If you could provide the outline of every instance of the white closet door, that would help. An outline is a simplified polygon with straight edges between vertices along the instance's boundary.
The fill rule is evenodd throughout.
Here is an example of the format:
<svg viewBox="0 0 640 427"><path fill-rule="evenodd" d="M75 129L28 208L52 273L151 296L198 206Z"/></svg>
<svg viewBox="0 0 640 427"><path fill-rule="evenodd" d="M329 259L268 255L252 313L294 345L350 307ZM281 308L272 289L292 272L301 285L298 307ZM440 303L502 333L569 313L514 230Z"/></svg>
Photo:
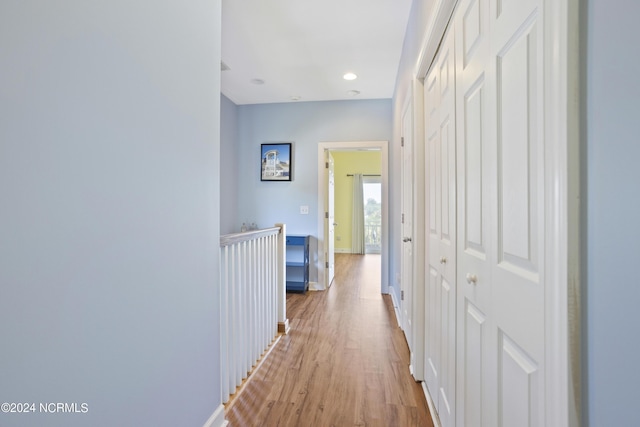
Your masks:
<svg viewBox="0 0 640 427"><path fill-rule="evenodd" d="M494 179L497 189L496 210L492 223L495 262L493 278L492 312L495 319L497 350L494 363L497 367L497 397L498 425L511 426L529 426L544 425L544 344L545 340L544 269L544 172L543 73L543 13L541 0L522 0L518 1L492 0L491 16L492 44L491 60L496 66L496 95L495 118L497 151L495 157L497 167Z"/></svg>
<svg viewBox="0 0 640 427"><path fill-rule="evenodd" d="M462 0L455 17L456 35L456 62L458 66L456 77L456 96L458 148L458 287L457 348L458 426L497 426L495 411L489 409L495 406L496 376L495 358L497 344L491 311L493 251L492 220L495 210L492 202L496 200L495 180L496 162L495 125L495 113L495 71L489 55L490 51L489 0Z"/></svg>
<svg viewBox="0 0 640 427"><path fill-rule="evenodd" d="M545 327L543 242L544 230L543 100L542 21L541 0L463 0L456 14L458 72L456 81L458 92L457 100L459 213L458 266L458 349L459 425L512 426L529 426L544 425L544 352Z"/></svg>
<svg viewBox="0 0 640 427"><path fill-rule="evenodd" d="M564 335L553 330L567 328L562 316L565 255L563 251L565 207L562 178L567 175L562 162L567 141L562 128L554 128L554 113L565 114L562 95L556 98L552 88L566 89L563 66L552 63L567 54L562 37L567 24L555 15L563 9L550 0L459 0L448 30L424 81L425 119L425 179L427 228L425 308L426 312L425 380L443 426L529 426L564 425L564 401L555 404L552 396L564 397L563 380L551 384L555 376L565 377L564 350L552 348Z"/></svg>
<svg viewBox="0 0 640 427"><path fill-rule="evenodd" d="M434 66L425 79L424 91L425 115L425 165L427 169L425 176L425 188L427 192L425 213L427 213L427 240L426 261L427 269L425 277L427 289L425 291L426 328L425 347L425 376L427 387L436 407L439 387L440 367L440 338L441 334L440 307L440 289L438 285L439 271L438 253L439 249L438 237L440 225L440 212L435 201L440 200L439 158L440 154L439 111L440 102L439 77ZM432 260L436 260L435 264Z"/></svg>
<svg viewBox="0 0 640 427"><path fill-rule="evenodd" d="M456 141L455 116L455 69L454 34L450 30L445 36L433 68L428 77L425 97L431 98L426 102L427 120L427 149L425 150L429 167L428 176L430 224L429 230L428 282L429 307L434 328L428 353L431 357L427 365L431 377L430 392L435 400L442 426L455 426L456 330Z"/></svg>

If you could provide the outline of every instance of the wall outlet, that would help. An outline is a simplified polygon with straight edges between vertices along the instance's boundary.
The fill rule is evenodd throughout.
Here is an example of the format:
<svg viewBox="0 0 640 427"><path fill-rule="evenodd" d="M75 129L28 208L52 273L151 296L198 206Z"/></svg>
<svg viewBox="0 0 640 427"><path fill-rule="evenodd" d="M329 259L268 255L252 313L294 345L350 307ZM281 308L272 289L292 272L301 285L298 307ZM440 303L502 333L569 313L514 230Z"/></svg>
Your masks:
<svg viewBox="0 0 640 427"><path fill-rule="evenodd" d="M309 206L307 205L302 205L304 206L300 206L300 214L305 214L303 215L309 214Z"/></svg>
<svg viewBox="0 0 640 427"><path fill-rule="evenodd" d="M339 241L341 241L341 236L336 236L336 240Z"/></svg>

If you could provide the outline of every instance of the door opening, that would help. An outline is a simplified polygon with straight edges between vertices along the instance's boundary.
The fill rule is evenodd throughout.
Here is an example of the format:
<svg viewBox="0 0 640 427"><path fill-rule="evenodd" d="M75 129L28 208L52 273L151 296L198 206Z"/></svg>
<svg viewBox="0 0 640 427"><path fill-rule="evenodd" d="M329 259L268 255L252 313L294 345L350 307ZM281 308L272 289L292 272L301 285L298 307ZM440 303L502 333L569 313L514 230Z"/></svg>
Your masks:
<svg viewBox="0 0 640 427"><path fill-rule="evenodd" d="M339 217L339 208L345 204L344 200L340 199L340 188L346 184L340 182L343 177L346 182L348 174L363 172L355 169L355 163L349 163L350 169L346 170L335 169L334 182L335 199L334 203L335 213L335 231L333 239L329 240L327 223L325 219L328 214L327 198L330 185L328 181L326 170L328 166L326 161L328 152L335 156L343 152L379 152L379 173L378 182L371 182L379 188L379 195L374 195L371 209L379 209L379 214L371 214L372 219L378 218L377 228L372 228L370 245L372 254L377 253L381 254L380 292L384 294L389 293L388 271L388 210L387 205L388 183L387 179L388 167L387 141L357 142L319 142L318 157L318 258L317 262L318 280L316 290L329 289L331 273L328 269L327 264L333 255L327 252L332 249L336 252L350 253L350 249L344 245L351 239L351 232L345 231L351 217L347 220ZM367 202L365 198L365 207Z"/></svg>

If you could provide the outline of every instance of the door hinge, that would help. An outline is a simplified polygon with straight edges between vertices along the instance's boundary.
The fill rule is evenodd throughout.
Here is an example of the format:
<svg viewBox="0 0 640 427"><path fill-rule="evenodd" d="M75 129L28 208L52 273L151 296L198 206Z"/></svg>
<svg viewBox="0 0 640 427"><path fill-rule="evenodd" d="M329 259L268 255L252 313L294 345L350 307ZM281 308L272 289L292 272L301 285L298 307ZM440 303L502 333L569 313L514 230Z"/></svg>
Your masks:
<svg viewBox="0 0 640 427"><path fill-rule="evenodd" d="M404 290L401 290L401 299L403 302L404 298Z"/></svg>
<svg viewBox="0 0 640 427"><path fill-rule="evenodd" d="M327 260L325 263L325 268L329 268L329 263Z"/></svg>
<svg viewBox="0 0 640 427"><path fill-rule="evenodd" d="M328 219L329 217L329 213L327 212L325 212L325 218Z"/></svg>
<svg viewBox="0 0 640 427"><path fill-rule="evenodd" d="M401 217L401 222L403 225L405 221L404 216L405 218L404 214L404 212Z"/></svg>
<svg viewBox="0 0 640 427"><path fill-rule="evenodd" d="M329 162L325 162L325 168L327 168L328 170L329 166Z"/></svg>
<svg viewBox="0 0 640 427"><path fill-rule="evenodd" d="M404 147L404 137L401 137L401 147Z"/></svg>

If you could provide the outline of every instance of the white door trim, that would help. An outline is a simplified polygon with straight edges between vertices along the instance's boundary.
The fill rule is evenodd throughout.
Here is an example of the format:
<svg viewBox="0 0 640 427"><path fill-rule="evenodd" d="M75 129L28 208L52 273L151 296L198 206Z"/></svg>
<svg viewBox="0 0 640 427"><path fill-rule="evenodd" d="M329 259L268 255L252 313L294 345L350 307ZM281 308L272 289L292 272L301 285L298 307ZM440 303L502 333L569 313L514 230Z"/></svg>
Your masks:
<svg viewBox="0 0 640 427"><path fill-rule="evenodd" d="M426 254L426 238L427 234L426 219L426 197L425 174L426 170L425 157L424 86L422 81L414 78L412 82L413 114L414 189L413 220L414 237L413 256L414 261L413 274L413 295L414 339L414 378L418 381L423 381L425 377L425 341L426 323L425 290L426 270L425 266Z"/></svg>
<svg viewBox="0 0 640 427"><path fill-rule="evenodd" d="M547 360L545 401L547 420L542 424L579 426L580 361L570 358L570 345L579 345L580 303L579 297L571 304L568 297L579 293L579 237L576 231L579 226L579 136L578 118L579 114L578 89L579 51L578 47L579 17L578 0L544 0L545 42L545 99L549 101L545 107L545 163L548 167L545 184L546 206L545 218L546 226L545 247L547 275L545 283L546 331L546 356ZM571 319L579 326L570 325Z"/></svg>
<svg viewBox="0 0 640 427"><path fill-rule="evenodd" d="M324 177L325 160L324 154L325 150L341 150L345 151L366 150L380 150L381 156L382 211L381 272L381 293L385 294L389 293L389 280L388 265L389 249L388 204L388 141L352 141L350 142L319 142L318 147L318 226L317 232L318 246L316 267L318 272L318 287L322 290L326 288L324 249L325 249L324 235L324 214L326 210L325 199L328 189Z"/></svg>
<svg viewBox="0 0 640 427"><path fill-rule="evenodd" d="M434 11L428 24L425 32L416 66L414 75L424 79L432 65L447 27L453 15L454 9L459 0L436 0L436 4L433 9Z"/></svg>

